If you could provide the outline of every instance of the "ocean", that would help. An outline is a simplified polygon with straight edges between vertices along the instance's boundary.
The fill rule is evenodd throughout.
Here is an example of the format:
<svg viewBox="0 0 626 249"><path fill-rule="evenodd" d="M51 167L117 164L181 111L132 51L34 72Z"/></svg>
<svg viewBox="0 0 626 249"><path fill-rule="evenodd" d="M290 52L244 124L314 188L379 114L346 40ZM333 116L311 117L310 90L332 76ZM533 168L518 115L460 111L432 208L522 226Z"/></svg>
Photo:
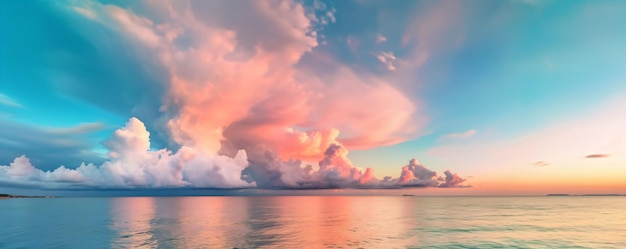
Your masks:
<svg viewBox="0 0 626 249"><path fill-rule="evenodd" d="M85 248L89 249L102 248L626 248L626 197L591 197L579 196L557 197L438 197L392 196L303 196L221 197L118 197L31 199L12 199L0 200L0 248Z"/></svg>

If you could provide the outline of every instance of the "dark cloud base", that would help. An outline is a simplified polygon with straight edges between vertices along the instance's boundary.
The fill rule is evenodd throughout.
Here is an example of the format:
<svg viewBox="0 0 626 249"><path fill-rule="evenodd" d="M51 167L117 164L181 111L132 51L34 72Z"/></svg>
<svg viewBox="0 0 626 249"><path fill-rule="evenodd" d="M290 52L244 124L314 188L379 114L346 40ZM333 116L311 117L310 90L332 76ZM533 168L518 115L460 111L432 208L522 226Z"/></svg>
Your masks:
<svg viewBox="0 0 626 249"><path fill-rule="evenodd" d="M167 188L151 189L147 188L137 189L44 189L32 188L6 187L0 186L0 193L19 195L46 196L65 197L180 197L223 196L378 196L400 196L408 194L418 196L422 194L415 189L426 189L421 187L401 188L380 188L376 189L358 188L328 189L272 189L250 188L227 189L205 188Z"/></svg>
<svg viewBox="0 0 626 249"><path fill-rule="evenodd" d="M609 154L592 154L585 156L585 158L606 158L612 156Z"/></svg>

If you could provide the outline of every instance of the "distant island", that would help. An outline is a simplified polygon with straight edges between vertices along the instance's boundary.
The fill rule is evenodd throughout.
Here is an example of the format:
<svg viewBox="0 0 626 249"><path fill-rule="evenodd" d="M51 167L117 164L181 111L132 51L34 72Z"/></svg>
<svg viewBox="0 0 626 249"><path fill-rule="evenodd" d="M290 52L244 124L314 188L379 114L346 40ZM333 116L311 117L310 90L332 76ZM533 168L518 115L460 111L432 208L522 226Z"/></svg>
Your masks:
<svg viewBox="0 0 626 249"><path fill-rule="evenodd" d="M18 195L4 194L0 194L0 199L18 198L56 198L53 196L30 196Z"/></svg>
<svg viewBox="0 0 626 249"><path fill-rule="evenodd" d="M623 195L619 194L585 194L579 195L561 194L548 194L545 196L626 196L626 194Z"/></svg>

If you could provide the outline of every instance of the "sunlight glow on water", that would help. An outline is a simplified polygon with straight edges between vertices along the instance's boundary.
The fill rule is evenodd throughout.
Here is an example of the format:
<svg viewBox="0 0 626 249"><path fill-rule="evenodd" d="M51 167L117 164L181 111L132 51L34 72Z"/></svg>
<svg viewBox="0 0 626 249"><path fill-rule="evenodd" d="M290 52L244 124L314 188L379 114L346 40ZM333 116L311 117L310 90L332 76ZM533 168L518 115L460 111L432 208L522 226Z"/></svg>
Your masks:
<svg viewBox="0 0 626 249"><path fill-rule="evenodd" d="M473 197L319 196L291 197L144 197L96 198L18 199L0 200L0 248L396 248L626 248L626 197Z"/></svg>

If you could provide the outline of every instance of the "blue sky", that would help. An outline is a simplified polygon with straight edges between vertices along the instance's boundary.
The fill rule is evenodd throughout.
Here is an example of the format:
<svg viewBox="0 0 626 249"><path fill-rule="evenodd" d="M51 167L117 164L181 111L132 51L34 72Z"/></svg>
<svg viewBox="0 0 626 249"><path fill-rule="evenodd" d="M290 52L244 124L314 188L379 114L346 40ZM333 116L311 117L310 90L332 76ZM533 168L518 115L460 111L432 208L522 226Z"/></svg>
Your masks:
<svg viewBox="0 0 626 249"><path fill-rule="evenodd" d="M376 176L397 175L412 157L438 173L448 169L470 178L476 186L485 184L494 189L500 177L486 173L514 167L511 172L524 172L520 167L536 170L534 163L547 160L553 169L540 173L546 184L557 178L570 186L580 180L573 176L547 176L564 169L586 173L588 169L572 169L571 165L587 165L589 161L570 161L596 153L611 155L603 164L608 174L624 176L623 160L616 144L622 144L625 120L620 113L626 91L626 3L622 1L392 1L336 1L284 2L293 9L266 17L242 1L207 6L190 1L191 12L184 12L186 1L168 6L181 12L178 16L168 16L162 7L143 2L105 1L13 1L0 4L0 165L7 165L20 155L26 155L34 166L45 171L59 167L76 168L84 161L99 165L110 159L110 148L102 144L132 117L139 118L150 133L150 149L155 150L166 148L175 153L181 146L208 149L216 143L199 141L201 127L226 129L226 140L249 153L254 143L277 151L278 157L287 160L287 155L300 155L302 160L316 164L319 158L306 153L288 151L285 140L274 140L253 132L261 126L250 126L253 116L225 117L222 125L215 120L217 107L228 106L224 112L237 113L238 109L229 109L231 105L247 105L248 101L228 102L238 98L226 93L251 86L225 83L210 89L222 89L224 93L198 102L191 101L194 90L187 93L173 91L175 78L183 79L188 87L203 83L203 77L223 77L218 64L192 65L200 52L220 32L232 31L235 38L225 35L224 40L236 39L236 49L226 54L245 61L262 53L250 54L255 48L277 56L267 60L270 68L280 68L311 93L331 99L319 103L311 100L299 112L313 110L295 122L291 113L271 120L273 125L305 131L340 129L337 141L350 150L348 157L356 167L373 167ZM613 124L601 135L582 133L573 143L590 143L585 149L557 148L523 159L528 153L512 153L504 158L487 160L495 150L523 140L531 147L553 138L542 135L549 130L593 130L587 118ZM276 84L270 106L287 109L282 103L298 106L296 102L283 100L289 85ZM302 35L282 31L281 20L296 23L309 18ZM157 45L147 42L141 24L164 37ZM198 55L188 54L189 65L162 58L190 52L189 48L197 49ZM249 113L263 112L266 102L261 101L245 111ZM166 30L180 31L173 42L165 44ZM392 90L361 91L382 85ZM227 134L249 133L247 139ZM130 16L128 23L119 18L121 13ZM195 15L196 22L187 21L185 15ZM295 16L301 6L306 15ZM257 97L245 91L238 96ZM255 74L243 71L240 78ZM373 120L362 117L375 113ZM568 158L563 151L574 151Z"/></svg>

